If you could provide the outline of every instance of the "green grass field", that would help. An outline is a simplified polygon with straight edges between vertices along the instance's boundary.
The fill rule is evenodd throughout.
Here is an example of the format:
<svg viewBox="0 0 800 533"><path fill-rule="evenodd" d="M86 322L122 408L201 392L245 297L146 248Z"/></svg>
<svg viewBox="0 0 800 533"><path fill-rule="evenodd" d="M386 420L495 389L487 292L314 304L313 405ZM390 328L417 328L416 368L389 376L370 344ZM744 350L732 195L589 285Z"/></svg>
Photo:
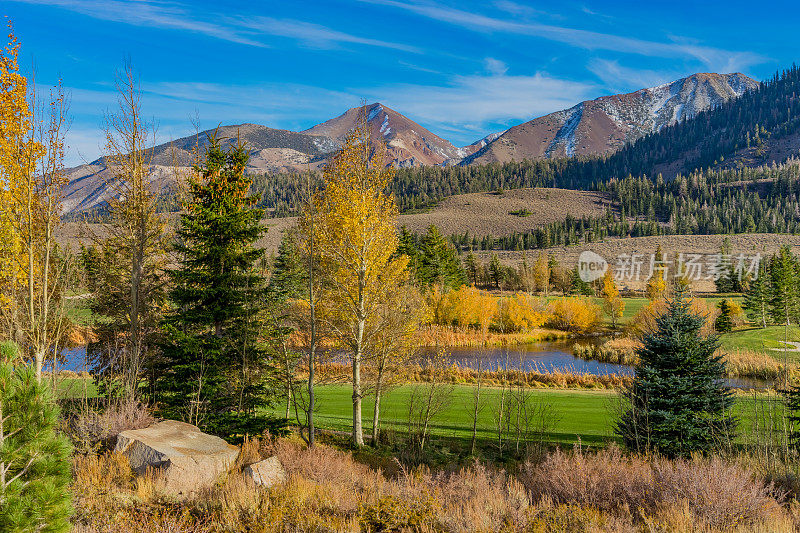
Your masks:
<svg viewBox="0 0 800 533"><path fill-rule="evenodd" d="M785 352L772 350L772 348L784 348L783 340L794 341L800 341L800 328L791 325L788 329L782 326L769 326L765 328L758 328L750 327L737 330L721 336L722 347L726 349L747 349L767 353L781 359L787 357L789 361L800 361L800 352Z"/></svg>
<svg viewBox="0 0 800 533"><path fill-rule="evenodd" d="M613 436L613 423L620 406L619 395L613 391L579 390L528 389L535 403L545 407L553 422L546 427L545 440L563 444L581 443L601 446L617 439ZM471 438L473 390L471 386L454 386L447 406L433 421L431 432L434 436L460 439ZM328 385L317 388L317 402L316 423L317 427L330 430L349 431L352 426L352 389L346 385ZM407 429L408 406L414 385L405 385L391 391L382 401L382 427L402 433ZM484 406L479 416L478 437L483 440L495 438L496 412L500 396L500 388L486 388L482 392ZM736 395L735 412L740 419L741 433L748 434L752 430L755 403L753 394L740 393ZM367 397L362 405L365 433L371 426L374 401ZM285 405L281 408L277 406L269 411L276 416L284 415ZM763 400L774 397L759 393L759 409L763 409Z"/></svg>

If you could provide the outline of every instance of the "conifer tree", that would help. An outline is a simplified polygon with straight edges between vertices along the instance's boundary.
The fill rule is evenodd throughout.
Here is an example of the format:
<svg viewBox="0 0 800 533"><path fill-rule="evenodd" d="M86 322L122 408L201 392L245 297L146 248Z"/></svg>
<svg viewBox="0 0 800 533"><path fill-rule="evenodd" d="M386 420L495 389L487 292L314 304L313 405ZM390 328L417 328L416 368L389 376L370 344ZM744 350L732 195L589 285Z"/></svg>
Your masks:
<svg viewBox="0 0 800 533"><path fill-rule="evenodd" d="M772 299L771 292L770 274L768 270L768 265L767 261L761 260L757 274L750 282L745 293L744 307L748 317L752 322L759 325L763 328L767 327L767 322L770 317L770 303Z"/></svg>
<svg viewBox="0 0 800 533"><path fill-rule="evenodd" d="M720 311L719 315L715 321L715 328L718 332L723 333L730 332L733 326L732 315L732 310L730 302L726 299L722 299L717 305Z"/></svg>
<svg viewBox="0 0 800 533"><path fill-rule="evenodd" d="M499 258L495 252L491 256L489 266L489 270L492 282L494 284L495 288L499 289L502 276L502 266L500 262Z"/></svg>
<svg viewBox="0 0 800 533"><path fill-rule="evenodd" d="M189 178L190 197L177 232L176 253L179 259L179 267L169 273L174 286L169 295L175 309L164 319L163 328L165 337L154 383L155 399L163 416L182 419L228 438L260 433L269 422L258 410L271 400L270 379L273 373L264 344L258 336L264 331L263 309L266 296L266 282L256 267L264 252L253 245L265 230L260 224L262 211L253 207L258 198L248 195L251 181L245 173L250 151L239 142L225 152L216 136L211 136L203 165L195 168L196 176Z"/></svg>
<svg viewBox="0 0 800 533"><path fill-rule="evenodd" d="M38 531L54 533L71 531L70 519L72 507L69 485L71 481L70 446L68 441L57 433L59 410L48 387L37 382L35 368L18 362L18 349L11 343L0 344L0 531L7 533L24 533Z"/></svg>
<svg viewBox="0 0 800 533"><path fill-rule="evenodd" d="M789 326L797 318L799 310L798 291L798 262L788 246L783 246L772 259L769 266L771 287L770 313L775 323Z"/></svg>
<svg viewBox="0 0 800 533"><path fill-rule="evenodd" d="M417 279L424 285L441 285L446 288L455 289L465 283L466 277L455 249L440 232L436 226L431 225L421 240L417 258Z"/></svg>
<svg viewBox="0 0 800 533"><path fill-rule="evenodd" d="M733 401L731 392L724 384L725 364L721 356L715 354L718 344L717 336L703 337L700 332L706 318L692 312L687 288L676 284L673 297L668 302L668 309L656 319L657 330L642 337L643 346L637 350L639 359L632 384L622 393L628 404L628 408L617 422L615 430L629 449L640 451L654 450L670 457L686 456L694 452L707 452L717 443L732 436L737 421L728 413Z"/></svg>
<svg viewBox="0 0 800 533"><path fill-rule="evenodd" d="M479 282L479 268L476 256L471 250L464 260L464 264L466 272L468 282L472 285L477 286Z"/></svg>

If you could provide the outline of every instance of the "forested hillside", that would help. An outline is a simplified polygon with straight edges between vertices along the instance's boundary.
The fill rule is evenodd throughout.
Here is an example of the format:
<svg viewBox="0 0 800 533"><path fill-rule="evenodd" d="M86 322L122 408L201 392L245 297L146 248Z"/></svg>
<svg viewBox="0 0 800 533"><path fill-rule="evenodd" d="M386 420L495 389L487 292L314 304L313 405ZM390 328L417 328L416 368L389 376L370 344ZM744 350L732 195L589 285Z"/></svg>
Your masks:
<svg viewBox="0 0 800 533"><path fill-rule="evenodd" d="M713 167L740 151L752 148L756 156L765 154L768 144L795 133L800 126L800 70L793 66L761 84L758 88L713 109L699 113L694 119L684 121L643 138L606 158L570 158L516 161L507 163L469 166L427 167L399 169L391 187L402 211L426 208L451 195L492 190L542 186L578 189L594 189L611 179L632 176L654 177L660 167L671 165L684 174L703 168ZM307 179L298 174L265 174L255 177L253 188L262 195L261 207L274 208L278 215L291 211Z"/></svg>

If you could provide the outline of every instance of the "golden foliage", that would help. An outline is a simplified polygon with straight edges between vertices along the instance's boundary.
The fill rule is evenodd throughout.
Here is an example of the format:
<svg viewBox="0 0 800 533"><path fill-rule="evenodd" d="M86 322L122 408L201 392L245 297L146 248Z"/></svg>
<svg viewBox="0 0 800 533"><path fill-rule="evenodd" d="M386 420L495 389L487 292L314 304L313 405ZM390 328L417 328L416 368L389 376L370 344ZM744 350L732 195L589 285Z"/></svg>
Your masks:
<svg viewBox="0 0 800 533"><path fill-rule="evenodd" d="M655 332L657 328L656 321L658 317L666 312L669 302L666 296L662 294L654 300L652 300L645 306L637 312L628 325L629 330L633 336L638 337L644 334ZM700 298L690 298L690 308L693 313L698 314L705 317L705 322L701 331L703 335L710 335L715 332L714 323L719 313L719 309Z"/></svg>
<svg viewBox="0 0 800 533"><path fill-rule="evenodd" d="M601 296L603 300L604 311L609 315L612 321L612 324L615 328L617 320L623 316L625 306L625 302L621 297L613 276L612 270L609 267L606 271L602 280Z"/></svg>
<svg viewBox="0 0 800 533"><path fill-rule="evenodd" d="M549 314L548 323L553 327L567 331L583 334L591 332L599 327L601 323L601 311L599 306L587 298L579 297L562 297L550 302L548 308Z"/></svg>

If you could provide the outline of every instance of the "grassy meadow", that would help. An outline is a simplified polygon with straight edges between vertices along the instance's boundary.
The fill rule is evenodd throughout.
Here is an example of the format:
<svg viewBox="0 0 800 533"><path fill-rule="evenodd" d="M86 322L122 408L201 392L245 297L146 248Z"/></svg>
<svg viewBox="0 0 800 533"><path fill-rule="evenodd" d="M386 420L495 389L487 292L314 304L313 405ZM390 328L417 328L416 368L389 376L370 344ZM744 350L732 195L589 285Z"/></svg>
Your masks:
<svg viewBox="0 0 800 533"><path fill-rule="evenodd" d="M538 406L545 422L534 426L543 441L569 445L579 443L589 445L604 446L618 439L614 436L613 423L622 405L618 392L610 390L593 390L527 389L531 404ZM471 438L472 414L474 407L474 387L461 385L443 386L443 390L449 391L447 404L431 421L431 436L466 441ZM317 403L319 407L315 414L316 425L321 429L347 432L352 426L352 389L347 385L326 385L317 388ZM400 386L388 392L381 401L382 429L391 432L402 433L407 432L408 406L416 388L418 396L428 389L422 384ZM760 419L765 405L771 405L776 396L772 393L754 393L737 392L735 396L734 412L740 421L741 442L751 438L758 411ZM502 388L482 388L477 434L480 441L496 440L497 414ZM367 396L362 406L365 427L369 430L375 401ZM278 416L285 414L285 405L270 408L271 415ZM505 390L506 399L513 393Z"/></svg>

